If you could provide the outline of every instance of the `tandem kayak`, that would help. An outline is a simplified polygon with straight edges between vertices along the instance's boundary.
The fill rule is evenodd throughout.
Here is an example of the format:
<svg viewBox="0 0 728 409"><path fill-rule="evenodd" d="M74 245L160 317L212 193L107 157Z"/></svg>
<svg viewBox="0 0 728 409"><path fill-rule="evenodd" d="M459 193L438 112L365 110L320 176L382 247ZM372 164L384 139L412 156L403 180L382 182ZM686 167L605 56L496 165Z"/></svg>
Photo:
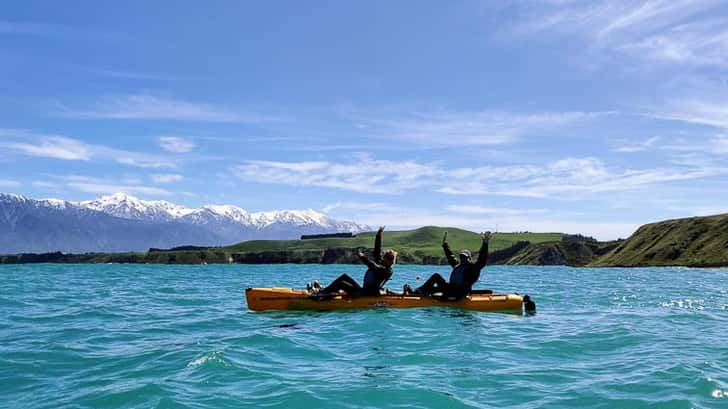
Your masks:
<svg viewBox="0 0 728 409"><path fill-rule="evenodd" d="M523 310L524 297L517 294L493 294L488 291L476 292L464 298L455 300L448 300L441 297L410 295L391 295L347 297L337 296L325 299L318 299L311 297L307 291L288 288L246 288L246 295L248 309L255 311L278 310L303 310L326 311L380 308L406 308L445 307L488 312L499 312L521 314Z"/></svg>

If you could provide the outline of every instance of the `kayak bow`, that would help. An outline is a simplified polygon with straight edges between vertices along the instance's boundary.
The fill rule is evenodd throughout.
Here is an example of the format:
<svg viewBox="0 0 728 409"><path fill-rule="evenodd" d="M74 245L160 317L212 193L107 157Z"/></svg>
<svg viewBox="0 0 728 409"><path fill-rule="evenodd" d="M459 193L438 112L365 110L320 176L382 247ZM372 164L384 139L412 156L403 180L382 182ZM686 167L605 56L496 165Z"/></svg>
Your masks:
<svg viewBox="0 0 728 409"><path fill-rule="evenodd" d="M412 295L394 295L350 297L337 296L327 299L318 300L310 297L307 291L288 288L247 288L246 293L248 308L254 311L279 310L304 310L325 311L382 308L406 308L445 307L479 311L513 313L521 314L523 306L523 297L517 294L472 294L464 298L456 300L447 300L439 297Z"/></svg>

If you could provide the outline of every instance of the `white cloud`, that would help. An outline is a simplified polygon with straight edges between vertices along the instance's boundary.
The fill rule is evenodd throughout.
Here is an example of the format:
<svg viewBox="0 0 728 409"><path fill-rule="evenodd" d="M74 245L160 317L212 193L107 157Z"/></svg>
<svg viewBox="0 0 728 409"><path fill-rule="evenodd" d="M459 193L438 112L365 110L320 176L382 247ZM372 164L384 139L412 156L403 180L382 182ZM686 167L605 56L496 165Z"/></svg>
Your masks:
<svg viewBox="0 0 728 409"><path fill-rule="evenodd" d="M232 168L231 172L241 179L255 182L303 186L325 187L367 193L395 193L405 189L414 188L423 184L423 178L434 175L436 169L431 165L421 164L411 161L399 161L377 160L365 155L359 158L359 162L354 162L346 164L323 161L302 162L250 161Z"/></svg>
<svg viewBox="0 0 728 409"><path fill-rule="evenodd" d="M182 175L176 174L153 174L149 176L153 182L160 184L172 183L181 181L184 179Z"/></svg>
<svg viewBox="0 0 728 409"><path fill-rule="evenodd" d="M428 147L500 145L511 143L521 137L531 134L542 133L549 130L607 114L603 112L590 113L582 112L564 112L518 113L502 111L478 111L474 112L417 112L398 116L392 119L372 118L351 113L347 115L360 123L360 127L366 131L367 135L388 140L395 139L424 145Z"/></svg>
<svg viewBox="0 0 728 409"><path fill-rule="evenodd" d="M678 26L664 32L650 36L622 46L623 50L634 53L635 55L670 62L693 65L710 65L728 67L728 19L710 19Z"/></svg>
<svg viewBox="0 0 728 409"><path fill-rule="evenodd" d="M208 122L264 122L277 121L278 118L266 115L253 113L241 113L232 111L212 105L156 96L145 94L135 94L137 95L115 96L105 97L94 103L92 107L80 109L62 106L61 113L66 116L81 118L127 119L176 120Z"/></svg>
<svg viewBox="0 0 728 409"><path fill-rule="evenodd" d="M19 187L20 185L20 183L16 181L12 180L4 179L0 179L0 187L4 188L9 187Z"/></svg>
<svg viewBox="0 0 728 409"><path fill-rule="evenodd" d="M112 194L118 192L156 196L167 196L173 194L165 189L157 187L152 187L143 185L125 184L120 181L82 176L73 175L66 178L65 185L71 189L83 192L98 194Z"/></svg>
<svg viewBox="0 0 728 409"><path fill-rule="evenodd" d="M160 137L158 141L160 146L165 150L170 151L168 152L183 153L189 152L196 146L191 140L179 137L169 136L163 136L165 137Z"/></svg>
<svg viewBox="0 0 728 409"><path fill-rule="evenodd" d="M668 207L667 210L673 211L682 214L686 214L692 216L708 216L722 214L728 214L728 206L697 206L687 204L677 207Z"/></svg>
<svg viewBox="0 0 728 409"><path fill-rule="evenodd" d="M72 31L69 27L51 24L25 21L0 21L0 34L29 35L54 36L57 35L67 34Z"/></svg>
<svg viewBox="0 0 728 409"><path fill-rule="evenodd" d="M48 188L54 189L59 187L60 186L56 183L49 182L45 181L34 181L31 183L33 187Z"/></svg>
<svg viewBox="0 0 728 409"><path fill-rule="evenodd" d="M724 154L728 154L728 136L717 136L719 137L715 137L712 141L713 151L719 153Z"/></svg>
<svg viewBox="0 0 728 409"><path fill-rule="evenodd" d="M400 162L374 159L364 156L359 161L345 164L326 162L293 162L251 161L231 169L233 173L243 180L261 183L323 187L367 193L397 193L415 189L425 189L442 193L461 195L492 195L573 199L586 197L606 192L627 192L665 183L704 178L728 174L728 168L703 164L666 168L614 170L609 168L598 158L566 158L542 165L490 166L474 168L447 168L437 164L423 164L411 161Z"/></svg>
<svg viewBox="0 0 728 409"><path fill-rule="evenodd" d="M676 98L663 106L655 108L651 115L658 118L682 121L695 124L711 126L717 128L728 129L728 99L726 96L702 95L698 97L692 97Z"/></svg>
<svg viewBox="0 0 728 409"><path fill-rule="evenodd" d="M722 3L718 0L651 0L643 1L621 0L604 0L598 1L559 3L531 1L524 2L525 17L515 23L511 30L515 35L548 33L569 35L571 40L580 38L584 46L596 51L595 55L603 55L605 50L628 54L638 59L695 65L727 65L728 47L726 40L726 21L719 19L710 18L713 9Z"/></svg>
<svg viewBox="0 0 728 409"><path fill-rule="evenodd" d="M430 225L461 228L471 231L478 232L490 230L504 232L522 231L541 232L556 232L574 234L585 234L603 240L607 240L628 237L639 227L639 223L633 223L616 220L605 222L590 220L576 220L571 214L557 214L549 212L537 213L513 214L517 209L510 209L512 214L503 212L497 214L463 213L448 209L442 212L409 207L405 208L391 208L385 211L365 212L348 217L372 226L385 225L390 229L407 229Z"/></svg>
<svg viewBox="0 0 728 409"><path fill-rule="evenodd" d="M547 211L544 209L522 209L512 208L492 207L488 207L476 205L450 205L446 207L446 209L453 212L466 214L481 215L491 215L495 216L510 215L518 215L538 213L543 213Z"/></svg>
<svg viewBox="0 0 728 409"><path fill-rule="evenodd" d="M2 147L18 151L31 156L43 157L66 160L89 160L91 157L90 146L75 139L58 136L45 136L35 143L24 143L18 142L0 143Z"/></svg>
<svg viewBox="0 0 728 409"><path fill-rule="evenodd" d="M176 166L175 162L165 157L138 152L123 150L101 145L89 144L77 139L56 135L39 134L23 130L0 129L0 135L17 139L14 141L0 142L0 148L5 148L25 155L64 160L75 160L88 161L94 159L112 161L126 165L145 168L172 168Z"/></svg>
<svg viewBox="0 0 728 409"><path fill-rule="evenodd" d="M322 208L322 212L328 214L336 211L349 210L355 210L380 211L389 211L393 209L397 209L398 208L385 203L377 202L368 202L364 203L360 202L335 202L337 203L329 204Z"/></svg>
<svg viewBox="0 0 728 409"><path fill-rule="evenodd" d="M652 137L648 139L640 142L627 145L619 147L613 150L616 152L627 153L639 152L644 151L653 146L659 139L659 137Z"/></svg>

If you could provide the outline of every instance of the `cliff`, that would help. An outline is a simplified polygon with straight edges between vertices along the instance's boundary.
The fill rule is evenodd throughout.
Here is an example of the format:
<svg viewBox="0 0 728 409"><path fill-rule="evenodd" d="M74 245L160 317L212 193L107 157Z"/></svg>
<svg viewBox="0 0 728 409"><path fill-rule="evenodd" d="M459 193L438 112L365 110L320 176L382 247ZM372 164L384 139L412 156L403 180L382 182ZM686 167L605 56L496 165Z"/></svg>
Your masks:
<svg viewBox="0 0 728 409"><path fill-rule="evenodd" d="M648 224L641 227L630 237L608 253L591 263L592 266L679 266L702 267L721 267L728 266L728 214L714 216L677 219Z"/></svg>

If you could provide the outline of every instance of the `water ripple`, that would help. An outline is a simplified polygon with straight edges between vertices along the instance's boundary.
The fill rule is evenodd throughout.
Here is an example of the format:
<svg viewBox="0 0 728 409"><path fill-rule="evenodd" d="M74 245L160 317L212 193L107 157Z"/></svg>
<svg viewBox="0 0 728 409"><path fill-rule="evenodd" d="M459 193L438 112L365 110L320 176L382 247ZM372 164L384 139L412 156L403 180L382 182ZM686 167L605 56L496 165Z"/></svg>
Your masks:
<svg viewBox="0 0 728 409"><path fill-rule="evenodd" d="M488 267L483 278L494 289L533 294L540 313L527 317L436 309L380 310L338 313L309 313L293 312L251 313L245 306L243 289L252 286L290 286L315 279L326 281L345 271L355 274L359 266L243 266L29 265L0 267L0 407L27 408L87 407L133 408L342 407L346 408L635 407L721 407L728 403L728 345L725 341L728 303L728 269L577 269L561 267ZM399 266L392 288L442 268Z"/></svg>

